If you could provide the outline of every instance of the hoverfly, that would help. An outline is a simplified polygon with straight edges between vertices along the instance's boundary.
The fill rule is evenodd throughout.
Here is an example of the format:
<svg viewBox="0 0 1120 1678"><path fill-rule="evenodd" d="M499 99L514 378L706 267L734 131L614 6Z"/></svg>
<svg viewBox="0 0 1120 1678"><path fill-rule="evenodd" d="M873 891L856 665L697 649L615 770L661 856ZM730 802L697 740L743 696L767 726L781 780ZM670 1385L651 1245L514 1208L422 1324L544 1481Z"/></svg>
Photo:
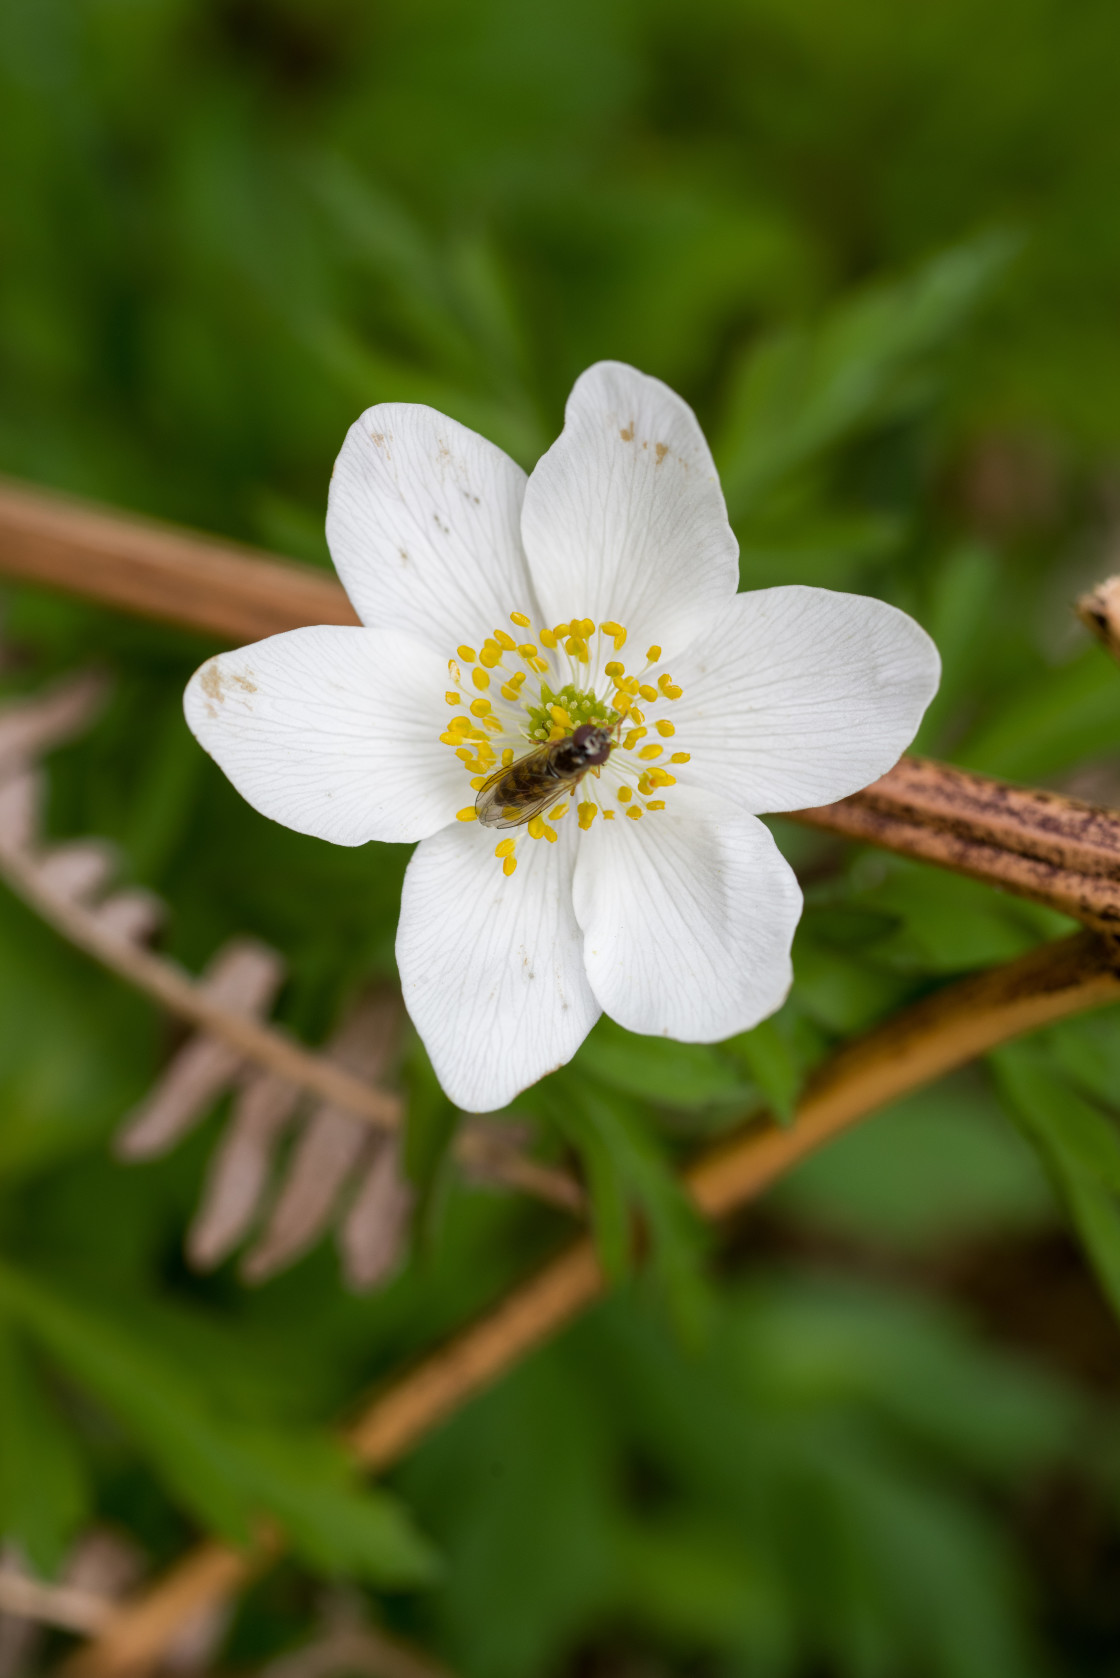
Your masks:
<svg viewBox="0 0 1120 1678"><path fill-rule="evenodd" d="M523 757L491 775L478 792L475 805L479 821L490 827L511 828L526 824L559 798L571 793L587 771L606 763L614 743L611 730L592 724L582 724L575 729L571 736L542 744Z"/></svg>

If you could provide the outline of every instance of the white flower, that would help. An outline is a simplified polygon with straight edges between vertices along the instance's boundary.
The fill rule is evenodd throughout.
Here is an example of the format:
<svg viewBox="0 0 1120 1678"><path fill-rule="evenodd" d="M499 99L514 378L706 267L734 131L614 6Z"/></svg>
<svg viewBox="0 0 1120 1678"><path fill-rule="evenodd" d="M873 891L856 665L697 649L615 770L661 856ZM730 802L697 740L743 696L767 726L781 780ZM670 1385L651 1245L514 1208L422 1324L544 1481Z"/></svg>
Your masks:
<svg viewBox="0 0 1120 1678"><path fill-rule="evenodd" d="M603 1010L629 1030L706 1043L749 1028L779 1007L791 983L790 945L802 904L797 881L758 815L824 803L854 792L889 769L910 741L939 680L937 649L910 617L877 600L793 585L738 595L737 548L706 442L689 407L662 383L620 363L599 363L575 383L561 436L528 477L493 444L427 407L390 403L369 409L348 433L332 481L327 527L334 564L365 627L308 626L209 660L188 685L185 714L195 735L256 810L298 831L340 844L419 841L405 878L396 950L405 1001L448 1095L465 1110L490 1111L571 1058ZM482 778L588 719L612 726L617 743L605 764L534 821L502 832L471 818Z"/></svg>

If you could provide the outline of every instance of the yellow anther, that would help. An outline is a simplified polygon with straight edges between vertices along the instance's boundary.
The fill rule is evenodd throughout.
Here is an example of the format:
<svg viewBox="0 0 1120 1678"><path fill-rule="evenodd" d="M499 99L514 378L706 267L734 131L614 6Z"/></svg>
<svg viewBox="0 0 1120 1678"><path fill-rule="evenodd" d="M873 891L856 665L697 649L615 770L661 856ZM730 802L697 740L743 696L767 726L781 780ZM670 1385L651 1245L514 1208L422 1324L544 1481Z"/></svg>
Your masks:
<svg viewBox="0 0 1120 1678"><path fill-rule="evenodd" d="M633 805L627 809L626 814L629 818L637 820L641 817L643 812L641 806L637 805Z"/></svg>
<svg viewBox="0 0 1120 1678"><path fill-rule="evenodd" d="M511 612L509 615L512 623L521 627L528 627L530 624L530 618L525 614L518 612Z"/></svg>
<svg viewBox="0 0 1120 1678"><path fill-rule="evenodd" d="M458 683L461 681L461 671L460 667L454 659L448 660L448 670L452 680Z"/></svg>
<svg viewBox="0 0 1120 1678"><path fill-rule="evenodd" d="M473 776L470 781L471 788L477 791L482 789L485 784L487 777L480 773Z"/></svg>
<svg viewBox="0 0 1120 1678"><path fill-rule="evenodd" d="M446 744L454 746L462 737L461 735L452 733L448 731L439 736L440 742Z"/></svg>
<svg viewBox="0 0 1120 1678"><path fill-rule="evenodd" d="M558 638L552 630L547 628L542 628L539 633L539 639L542 644L550 649L556 647L558 643Z"/></svg>
<svg viewBox="0 0 1120 1678"><path fill-rule="evenodd" d="M642 759L652 759L662 755L664 749L660 744L653 743L640 749L638 756Z"/></svg>
<svg viewBox="0 0 1120 1678"><path fill-rule="evenodd" d="M501 763L503 768L511 765L514 759L514 750L511 746L503 749L501 756Z"/></svg>
<svg viewBox="0 0 1120 1678"><path fill-rule="evenodd" d="M571 719L567 710L562 706L554 704L549 706L549 712L555 723L564 728L571 726Z"/></svg>
<svg viewBox="0 0 1120 1678"><path fill-rule="evenodd" d="M496 629L494 632L494 639L504 650L511 651L515 649L516 643L513 637L506 630Z"/></svg>
<svg viewBox="0 0 1120 1678"><path fill-rule="evenodd" d="M527 826L527 830L530 837L538 840L544 836L545 826L543 819L539 814L530 820Z"/></svg>
<svg viewBox="0 0 1120 1678"><path fill-rule="evenodd" d="M496 717L492 715L488 715L483 718L484 726L494 732L504 732L504 728L500 720Z"/></svg>
<svg viewBox="0 0 1120 1678"><path fill-rule="evenodd" d="M656 731L663 737L672 737L675 733L675 726L671 721L665 720L660 720L656 722Z"/></svg>
<svg viewBox="0 0 1120 1678"><path fill-rule="evenodd" d="M644 796L648 796L652 789L649 777L648 772L643 772L640 776L637 784L638 792Z"/></svg>
<svg viewBox="0 0 1120 1678"><path fill-rule="evenodd" d="M517 866L517 861L514 855L509 855L503 859L503 874L507 877L511 876L514 872Z"/></svg>
<svg viewBox="0 0 1120 1678"><path fill-rule="evenodd" d="M616 637L620 634L624 632L619 624L610 620L603 620L600 625L600 629L602 633L612 637Z"/></svg>
<svg viewBox="0 0 1120 1678"><path fill-rule="evenodd" d="M667 771L656 767L649 771L649 780L652 787L666 787L676 784L676 778Z"/></svg>
<svg viewBox="0 0 1120 1678"><path fill-rule="evenodd" d="M548 744L567 737L567 731L563 725L558 723L554 722L551 728L548 739Z"/></svg>
<svg viewBox="0 0 1120 1678"><path fill-rule="evenodd" d="M525 671L518 671L510 676L510 685L520 688L527 678Z"/></svg>
<svg viewBox="0 0 1120 1678"><path fill-rule="evenodd" d="M502 697L509 702L516 702L519 698L519 690L515 687L508 683L502 685L500 692Z"/></svg>
<svg viewBox="0 0 1120 1678"><path fill-rule="evenodd" d="M481 664L491 668L501 663L502 650L496 641L488 641L484 643L479 656Z"/></svg>
<svg viewBox="0 0 1120 1678"><path fill-rule="evenodd" d="M647 661L654 664L660 660L662 651L661 647L656 645L651 645L647 651Z"/></svg>
<svg viewBox="0 0 1120 1678"><path fill-rule="evenodd" d="M508 806L503 808L503 816L506 821L516 821L521 813L516 806Z"/></svg>
<svg viewBox="0 0 1120 1678"><path fill-rule="evenodd" d="M629 697L624 690L617 690L612 697L612 704L614 709L622 716L626 715L630 708Z"/></svg>
<svg viewBox="0 0 1120 1678"><path fill-rule="evenodd" d="M621 803L627 803L633 798L633 789L627 785L623 785L619 787L617 794L617 800Z"/></svg>
<svg viewBox="0 0 1120 1678"><path fill-rule="evenodd" d="M632 750L640 739L644 737L649 731L643 727L637 727L628 731L623 741L623 747L627 750Z"/></svg>
<svg viewBox="0 0 1120 1678"><path fill-rule="evenodd" d="M469 646L465 645L461 645L457 649L458 656L466 663L471 664L475 662L478 656L475 650Z"/></svg>
<svg viewBox="0 0 1120 1678"><path fill-rule="evenodd" d="M526 659L531 659L537 656L537 648L535 644L526 642L518 645L517 650L520 656Z"/></svg>
<svg viewBox="0 0 1120 1678"><path fill-rule="evenodd" d="M457 705L461 703L461 696L457 693L453 691L445 691L445 700L448 705Z"/></svg>
<svg viewBox="0 0 1120 1678"><path fill-rule="evenodd" d="M560 803L550 810L548 814L551 821L558 821L564 817L568 812L569 806L567 803Z"/></svg>
<svg viewBox="0 0 1120 1678"><path fill-rule="evenodd" d="M473 765L475 760L474 755L469 748L463 747L459 747L455 753L456 757L468 765Z"/></svg>
<svg viewBox="0 0 1120 1678"><path fill-rule="evenodd" d="M664 800L652 800L647 803L646 808L651 811L658 810L663 810L666 806Z"/></svg>
<svg viewBox="0 0 1120 1678"><path fill-rule="evenodd" d="M626 677L619 681L619 688L632 696L638 694L639 690L639 684L636 678L632 677Z"/></svg>
<svg viewBox="0 0 1120 1678"><path fill-rule="evenodd" d="M512 838L506 838L499 842L495 848L495 857L503 858L512 855L516 846L516 840Z"/></svg>
<svg viewBox="0 0 1120 1678"><path fill-rule="evenodd" d="M594 621L589 619L584 619L579 621L579 629L581 637L586 640L594 633L596 627ZM573 631L575 628L575 622L573 619Z"/></svg>
<svg viewBox="0 0 1120 1678"><path fill-rule="evenodd" d="M579 803L577 808L578 822L581 829L586 831L591 827L597 812L597 806L593 802L585 801Z"/></svg>
<svg viewBox="0 0 1120 1678"><path fill-rule="evenodd" d="M545 823L543 826L543 832L545 839L549 842L556 842L558 838L556 830Z"/></svg>
<svg viewBox="0 0 1120 1678"><path fill-rule="evenodd" d="M477 811L474 804L457 812L456 818L458 821L466 823L477 819Z"/></svg>
<svg viewBox="0 0 1120 1678"><path fill-rule="evenodd" d="M491 678L487 670L480 668L475 668L472 672L472 680L474 685L480 690L484 690L490 687Z"/></svg>
<svg viewBox="0 0 1120 1678"><path fill-rule="evenodd" d="M604 672L608 677L619 681L625 674L625 666L621 661L611 660L606 663L604 667Z"/></svg>
<svg viewBox="0 0 1120 1678"><path fill-rule="evenodd" d="M527 660L531 667L536 673L541 674L545 673L549 668L547 660L542 657L539 657Z"/></svg>
<svg viewBox="0 0 1120 1678"><path fill-rule="evenodd" d="M559 642L567 637L571 632L571 628L570 624L565 622L553 626L553 632Z"/></svg>
<svg viewBox="0 0 1120 1678"><path fill-rule="evenodd" d="M671 763L680 764L688 763L690 760L690 754L686 752L677 752L672 754L669 760Z"/></svg>
<svg viewBox="0 0 1120 1678"><path fill-rule="evenodd" d="M658 690L650 684L640 684L637 690L643 699L649 702L655 702L659 696Z"/></svg>
<svg viewBox="0 0 1120 1678"><path fill-rule="evenodd" d="M572 636L565 643L564 651L584 664L589 662L588 648L585 641L581 637Z"/></svg>
<svg viewBox="0 0 1120 1678"><path fill-rule="evenodd" d="M623 626L614 637L614 647L615 651L621 651L627 639L627 632Z"/></svg>
<svg viewBox="0 0 1120 1678"><path fill-rule="evenodd" d="M640 724L645 722L645 714L632 704L629 708L629 714L635 723Z"/></svg>
<svg viewBox="0 0 1120 1678"><path fill-rule="evenodd" d="M471 713L477 717L484 717L491 709L491 705L490 701L482 697L478 697L471 702L470 707Z"/></svg>
<svg viewBox="0 0 1120 1678"><path fill-rule="evenodd" d="M603 809L604 820L610 821L615 819L615 811Z"/></svg>
<svg viewBox="0 0 1120 1678"><path fill-rule="evenodd" d="M658 679L657 685L663 693L667 693L669 688L673 685L671 676L666 672L661 675Z"/></svg>
<svg viewBox="0 0 1120 1678"><path fill-rule="evenodd" d="M663 686L662 690L666 698L673 700L679 699L683 693L683 689L678 685L670 683L667 685Z"/></svg>

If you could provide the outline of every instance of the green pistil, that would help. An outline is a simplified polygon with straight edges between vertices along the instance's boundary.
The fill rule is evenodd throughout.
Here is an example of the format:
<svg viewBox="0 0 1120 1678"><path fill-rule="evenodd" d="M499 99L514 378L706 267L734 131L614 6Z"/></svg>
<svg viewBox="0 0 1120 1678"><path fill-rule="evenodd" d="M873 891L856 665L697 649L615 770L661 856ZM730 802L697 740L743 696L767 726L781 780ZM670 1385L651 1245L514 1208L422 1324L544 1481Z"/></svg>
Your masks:
<svg viewBox="0 0 1120 1678"><path fill-rule="evenodd" d="M555 693L542 681L540 704L528 707L528 738L538 741L547 741L552 731L554 720L549 709L550 705L558 705L564 708L571 720L572 729L585 724L593 724L612 729L618 721L618 713L593 693L577 689L573 684L566 684Z"/></svg>

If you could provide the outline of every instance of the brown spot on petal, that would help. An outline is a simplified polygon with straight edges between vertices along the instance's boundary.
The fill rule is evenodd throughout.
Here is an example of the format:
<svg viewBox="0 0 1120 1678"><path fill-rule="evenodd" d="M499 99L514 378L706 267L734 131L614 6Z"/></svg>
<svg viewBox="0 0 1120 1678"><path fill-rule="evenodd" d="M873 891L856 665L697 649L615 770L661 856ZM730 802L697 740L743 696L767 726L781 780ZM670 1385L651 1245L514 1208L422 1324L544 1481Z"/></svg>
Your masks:
<svg viewBox="0 0 1120 1678"><path fill-rule="evenodd" d="M628 442L633 440L634 436L634 422L632 421L627 427L620 430L620 436L622 440Z"/></svg>
<svg viewBox="0 0 1120 1678"><path fill-rule="evenodd" d="M668 445L658 442L655 446L656 458L656 463L658 466L662 464L668 451Z"/></svg>

